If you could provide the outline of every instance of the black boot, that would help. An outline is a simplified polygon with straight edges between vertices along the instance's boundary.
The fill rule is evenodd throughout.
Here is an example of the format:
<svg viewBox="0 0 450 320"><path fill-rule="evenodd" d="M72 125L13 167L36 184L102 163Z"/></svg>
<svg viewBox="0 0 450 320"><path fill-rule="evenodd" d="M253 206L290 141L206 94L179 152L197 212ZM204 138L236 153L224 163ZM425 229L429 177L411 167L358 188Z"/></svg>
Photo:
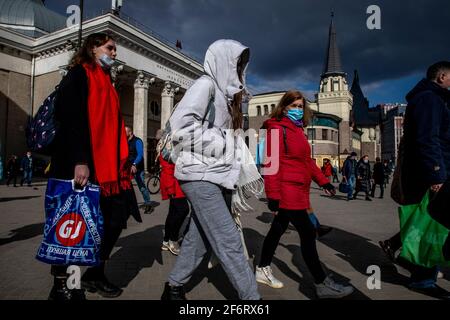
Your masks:
<svg viewBox="0 0 450 320"><path fill-rule="evenodd" d="M161 297L161 300L186 300L184 288L183 286L170 286L168 282L166 282L165 285L164 291Z"/></svg>
<svg viewBox="0 0 450 320"><path fill-rule="evenodd" d="M122 289L109 282L104 273L104 262L100 266L89 268L81 278L81 282L82 288L87 290L89 292L94 293L96 292L102 296L106 298L115 298L121 295L123 291Z"/></svg>
<svg viewBox="0 0 450 320"><path fill-rule="evenodd" d="M49 295L48 300L61 301L75 301L86 300L85 294L83 289L72 289L72 290L67 287L67 277L59 277L54 276L54 284Z"/></svg>

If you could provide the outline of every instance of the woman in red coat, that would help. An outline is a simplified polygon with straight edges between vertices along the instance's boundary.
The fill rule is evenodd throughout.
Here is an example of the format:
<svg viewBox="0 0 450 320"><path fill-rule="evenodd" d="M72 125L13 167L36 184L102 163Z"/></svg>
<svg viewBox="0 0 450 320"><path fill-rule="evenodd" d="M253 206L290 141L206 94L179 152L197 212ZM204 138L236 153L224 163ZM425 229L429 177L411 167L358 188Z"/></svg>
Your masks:
<svg viewBox="0 0 450 320"><path fill-rule="evenodd" d="M305 136L303 127L308 125L311 113L302 94L297 91L288 91L281 99L277 107L271 114L271 118L265 122L264 126L267 130L267 154L271 161L269 165L264 167L266 192L269 208L272 212L276 212L271 228L264 241L260 262L256 269L256 277L257 281L275 288L283 288L283 283L274 277L270 266L272 259L281 237L287 229L289 223L293 224L300 236L302 255L315 281L316 291L318 298L337 298L345 296L353 292L353 287L339 285L326 275L320 263L316 247L316 232L306 210L311 207L310 202L310 187L312 179L324 189L329 194L335 194L335 188L322 173L320 169L311 158L311 149Z"/></svg>
<svg viewBox="0 0 450 320"><path fill-rule="evenodd" d="M169 250L173 255L178 255L180 250L178 241L179 237L179 233L183 223L190 211L189 204L187 199L180 186L178 181L174 176L175 165L164 160L161 155L159 159L161 167L160 182L160 187L162 200L170 199L169 212L165 224L165 232L162 246L162 250Z"/></svg>

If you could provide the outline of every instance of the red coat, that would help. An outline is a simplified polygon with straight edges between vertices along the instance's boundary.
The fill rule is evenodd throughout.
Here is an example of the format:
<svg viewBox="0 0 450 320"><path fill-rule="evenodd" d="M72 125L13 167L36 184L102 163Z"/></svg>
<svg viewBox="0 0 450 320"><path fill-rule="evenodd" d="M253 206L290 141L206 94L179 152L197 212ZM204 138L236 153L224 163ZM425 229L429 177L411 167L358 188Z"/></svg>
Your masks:
<svg viewBox="0 0 450 320"><path fill-rule="evenodd" d="M184 198L186 197L181 188L178 181L174 176L175 165L165 161L160 155L159 159L161 167L160 182L160 189L162 200L168 200L170 195L174 195L174 198Z"/></svg>
<svg viewBox="0 0 450 320"><path fill-rule="evenodd" d="M285 117L279 121L273 118L265 121L264 126L267 130L266 144L268 157L270 157L278 151L279 168L274 174L268 175L264 174L266 196L270 199L279 200L279 207L282 209L297 210L302 210L310 208L310 187L312 179L321 186L329 183L328 179L323 175L320 169L311 157L311 150L302 128L297 127L289 118ZM265 167L263 172L267 173L272 163L277 163L275 156ZM283 134L283 127L287 128L285 137L287 148L286 152ZM278 140L274 140L272 145L272 134L275 138L278 131Z"/></svg>
<svg viewBox="0 0 450 320"><path fill-rule="evenodd" d="M333 169L331 164L330 163L326 163L322 168L322 171L326 177L331 177L333 174Z"/></svg>

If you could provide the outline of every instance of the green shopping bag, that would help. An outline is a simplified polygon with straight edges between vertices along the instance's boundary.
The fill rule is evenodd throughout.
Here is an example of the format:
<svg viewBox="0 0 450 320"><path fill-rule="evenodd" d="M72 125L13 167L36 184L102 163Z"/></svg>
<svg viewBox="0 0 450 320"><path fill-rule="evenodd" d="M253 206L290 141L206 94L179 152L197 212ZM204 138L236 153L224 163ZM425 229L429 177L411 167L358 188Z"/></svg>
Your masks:
<svg viewBox="0 0 450 320"><path fill-rule="evenodd" d="M450 261L446 261L443 254L443 246L449 234L449 230L434 220L429 214L427 209L429 202L429 193L428 191L420 204L400 206L399 210L402 244L402 248L400 256L409 261L417 265L430 268L436 266L450 266Z"/></svg>

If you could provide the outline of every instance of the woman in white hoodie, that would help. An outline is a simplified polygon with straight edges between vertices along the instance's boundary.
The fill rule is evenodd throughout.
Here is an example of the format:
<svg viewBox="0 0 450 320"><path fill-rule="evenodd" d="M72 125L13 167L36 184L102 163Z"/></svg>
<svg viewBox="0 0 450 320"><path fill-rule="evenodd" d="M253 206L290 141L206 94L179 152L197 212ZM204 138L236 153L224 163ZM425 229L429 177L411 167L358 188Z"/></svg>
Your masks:
<svg viewBox="0 0 450 320"><path fill-rule="evenodd" d="M186 299L183 286L187 283L207 252L212 249L239 295L240 300L260 300L254 275L247 260L239 232L222 195L227 190L232 190L237 188L241 166L241 156L231 129L240 129L242 122L241 103L245 88L245 71L249 58L249 49L235 40L218 40L211 45L206 52L204 66L206 74L197 80L188 90L173 113L169 121L172 133L173 150L171 156L176 165L175 176L180 182L181 188L191 203L195 212L192 217L190 228L183 241L180 253L166 283L162 299L177 300Z"/></svg>

